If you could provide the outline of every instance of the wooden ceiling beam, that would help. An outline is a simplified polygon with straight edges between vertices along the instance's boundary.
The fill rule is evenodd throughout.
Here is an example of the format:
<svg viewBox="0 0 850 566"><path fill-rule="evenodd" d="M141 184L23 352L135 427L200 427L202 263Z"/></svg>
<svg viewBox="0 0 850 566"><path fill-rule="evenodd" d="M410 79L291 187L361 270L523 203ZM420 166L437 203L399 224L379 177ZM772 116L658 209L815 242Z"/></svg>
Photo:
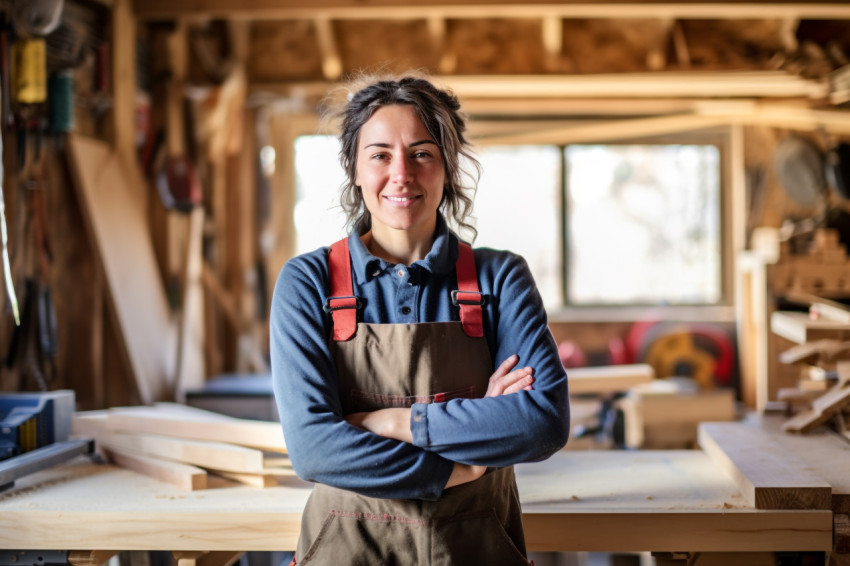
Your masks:
<svg viewBox="0 0 850 566"><path fill-rule="evenodd" d="M476 145L501 145L594 143L643 138L736 125L756 125L812 132L823 131L837 135L850 135L850 112L837 110L817 110L793 107L767 106L756 104L743 105L732 105L725 109L717 108L676 115L626 119L615 119L549 127L538 126L532 129L502 134L475 136Z"/></svg>
<svg viewBox="0 0 850 566"><path fill-rule="evenodd" d="M229 0L133 0L135 14L141 20L184 18L206 19L213 17L248 19L313 19L319 17L334 19L419 19L432 17L477 19L484 18L575 18L620 19L651 18L674 19L850 19L850 7L847 3L765 2L738 3L730 0L710 3L684 2L661 2L647 3L618 1L578 2L552 0L523 3L516 0L469 0L454 2L443 0L423 0L414 6L403 0L373 0L367 3L360 0L243 0L236 2Z"/></svg>
<svg viewBox="0 0 850 566"><path fill-rule="evenodd" d="M438 77L436 81L449 87L462 97L497 98L615 97L621 98L625 95L632 98L706 97L775 97L790 98L799 97L820 99L828 97L828 84L823 81L810 80L778 71L759 72L680 72L582 75L470 76Z"/></svg>
<svg viewBox="0 0 850 566"><path fill-rule="evenodd" d="M477 75L433 76L434 82L450 89L462 99L525 99L529 100L578 98L639 99L700 98L782 98L827 99L830 87L826 81L807 79L780 71L742 72L680 72L577 75ZM335 86L329 82L254 83L249 86L252 92L271 92L285 95L295 93L304 99L322 97Z"/></svg>

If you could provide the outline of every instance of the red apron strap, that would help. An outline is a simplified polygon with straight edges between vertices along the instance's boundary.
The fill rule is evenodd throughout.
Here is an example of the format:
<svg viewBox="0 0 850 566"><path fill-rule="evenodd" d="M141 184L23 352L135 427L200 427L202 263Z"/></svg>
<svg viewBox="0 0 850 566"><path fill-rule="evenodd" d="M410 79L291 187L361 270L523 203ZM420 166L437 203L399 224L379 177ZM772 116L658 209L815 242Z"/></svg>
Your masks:
<svg viewBox="0 0 850 566"><path fill-rule="evenodd" d="M325 303L324 310L331 314L333 322L333 341L345 341L349 339L355 334L357 325L357 310L363 306L360 299L354 296L351 269L351 264L347 237L333 244L330 248L328 260L329 264L330 294Z"/></svg>
<svg viewBox="0 0 850 566"><path fill-rule="evenodd" d="M483 337L482 306L484 296L480 293L477 278L477 272L472 247L460 241L458 249L458 258L456 264L456 270L458 285L458 290L452 293L452 302L460 308L460 317L464 332L471 337Z"/></svg>

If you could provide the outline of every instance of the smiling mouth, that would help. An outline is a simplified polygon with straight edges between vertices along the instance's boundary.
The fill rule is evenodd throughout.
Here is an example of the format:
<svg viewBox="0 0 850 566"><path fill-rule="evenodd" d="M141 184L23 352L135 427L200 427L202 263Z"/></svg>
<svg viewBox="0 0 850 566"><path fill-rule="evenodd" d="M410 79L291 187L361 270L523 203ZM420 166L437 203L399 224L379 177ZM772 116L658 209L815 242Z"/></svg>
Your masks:
<svg viewBox="0 0 850 566"><path fill-rule="evenodd" d="M420 196L386 196L385 198L391 202L396 203L402 204L406 204L411 203L420 198Z"/></svg>

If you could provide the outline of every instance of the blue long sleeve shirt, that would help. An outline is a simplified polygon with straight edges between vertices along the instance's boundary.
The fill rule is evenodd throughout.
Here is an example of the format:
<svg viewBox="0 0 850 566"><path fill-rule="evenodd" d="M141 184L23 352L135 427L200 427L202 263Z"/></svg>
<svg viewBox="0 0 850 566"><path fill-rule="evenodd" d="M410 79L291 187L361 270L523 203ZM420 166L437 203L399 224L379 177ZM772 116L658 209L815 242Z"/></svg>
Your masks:
<svg viewBox="0 0 850 566"><path fill-rule="evenodd" d="M456 462L497 467L545 459L565 445L569 432L568 380L549 329L543 305L525 260L513 253L483 248L474 249L480 291L487 296L483 314L484 332L495 368L512 354L519 355L518 367L534 367L534 390L482 399L454 399L444 403L414 404L411 409L412 444L388 439L348 424L344 419L339 395L337 372L330 348L331 319L322 309L329 292L327 247L290 259L283 268L275 285L270 318L271 363L275 395L291 462L300 478L376 497L438 499ZM458 239L439 216L435 242L427 257L408 266L393 264L371 255L356 235L349 240L353 277L354 294L365 299L365 306L358 314L361 323L408 323L459 321L459 309L451 304L450 292L457 288L455 269Z"/></svg>

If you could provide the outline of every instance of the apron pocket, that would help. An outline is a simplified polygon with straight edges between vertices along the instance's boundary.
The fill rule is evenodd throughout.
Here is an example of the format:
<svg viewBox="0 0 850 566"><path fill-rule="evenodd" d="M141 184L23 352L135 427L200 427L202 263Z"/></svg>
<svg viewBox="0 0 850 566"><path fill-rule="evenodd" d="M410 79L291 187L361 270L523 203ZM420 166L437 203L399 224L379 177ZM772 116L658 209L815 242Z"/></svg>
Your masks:
<svg viewBox="0 0 850 566"><path fill-rule="evenodd" d="M340 564L362 566L384 565L389 566L405 566L418 563L416 549L422 544L419 540L424 522L402 517L355 512L331 511L325 520L319 533L302 560L298 559L298 565L333 565Z"/></svg>
<svg viewBox="0 0 850 566"><path fill-rule="evenodd" d="M447 519L440 520L434 529L433 555L434 563L442 564L444 557L448 559L447 564L480 564L521 565L528 566L528 559L518 548L497 517L494 510L490 510L460 515Z"/></svg>

